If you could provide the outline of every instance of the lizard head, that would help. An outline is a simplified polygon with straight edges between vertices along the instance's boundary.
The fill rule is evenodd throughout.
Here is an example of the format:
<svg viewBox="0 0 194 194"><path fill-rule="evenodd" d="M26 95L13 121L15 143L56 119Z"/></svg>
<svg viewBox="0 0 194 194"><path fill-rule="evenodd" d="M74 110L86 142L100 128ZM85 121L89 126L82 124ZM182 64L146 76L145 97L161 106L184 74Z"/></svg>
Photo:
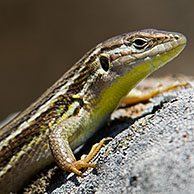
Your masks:
<svg viewBox="0 0 194 194"><path fill-rule="evenodd" d="M162 66L177 56L184 48L186 44L186 40L185 36L179 33L173 32L160 31L152 29L147 29L145 30L127 33L112 38L106 41L101 43L91 50L88 57L85 60L86 67L92 69L94 73L91 73L92 78L91 87L91 91L97 94L101 93L103 97L107 90L107 93L116 95L120 93L119 96L123 96L131 90L137 83Z"/></svg>

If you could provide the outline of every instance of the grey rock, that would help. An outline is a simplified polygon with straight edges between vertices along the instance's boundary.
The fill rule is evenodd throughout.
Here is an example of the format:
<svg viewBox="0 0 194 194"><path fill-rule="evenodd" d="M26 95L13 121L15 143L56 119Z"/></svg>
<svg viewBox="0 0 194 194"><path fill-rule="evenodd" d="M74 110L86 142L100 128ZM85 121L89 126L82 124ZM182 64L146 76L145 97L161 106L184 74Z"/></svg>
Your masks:
<svg viewBox="0 0 194 194"><path fill-rule="evenodd" d="M56 181L51 184L48 193L56 194L59 193L99 194L136 193L147 193L151 194L168 193L185 194L194 193L194 105L194 88L183 88L176 91L167 92L152 99L152 102L148 103L141 115L133 119L129 117L121 118L117 118L110 122L110 126L105 127L99 132L105 134L105 136L114 136L113 140L103 147L93 162L97 163L100 168L94 169L89 169L84 172L82 178L65 172L59 175Z"/></svg>

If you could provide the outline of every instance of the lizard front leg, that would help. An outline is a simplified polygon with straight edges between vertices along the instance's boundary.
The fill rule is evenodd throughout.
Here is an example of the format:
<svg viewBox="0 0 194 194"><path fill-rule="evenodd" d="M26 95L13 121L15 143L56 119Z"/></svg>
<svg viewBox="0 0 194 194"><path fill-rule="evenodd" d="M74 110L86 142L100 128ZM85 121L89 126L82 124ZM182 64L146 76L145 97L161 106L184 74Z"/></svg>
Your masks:
<svg viewBox="0 0 194 194"><path fill-rule="evenodd" d="M169 84L170 85L160 85L155 88L153 88L142 90L135 88L128 93L122 100L120 104L122 106L128 105L135 104L142 102L147 101L151 98L159 94L175 89L179 87L183 87L188 85L188 83L186 82L181 82L177 81L177 82Z"/></svg>
<svg viewBox="0 0 194 194"><path fill-rule="evenodd" d="M83 155L80 160L76 160L71 148L70 145L69 139L73 139L77 137L75 133L79 133L79 125L75 126L78 121L76 117L72 117L72 118L67 119L62 122L51 129L50 128L49 140L49 144L54 158L60 168L65 171L72 172L78 175L81 175L82 173L80 169L89 167L96 168L97 166L96 164L90 163L89 163L95 156L103 145L107 138L102 139L100 142L93 145L88 155ZM78 137L76 141L80 141Z"/></svg>

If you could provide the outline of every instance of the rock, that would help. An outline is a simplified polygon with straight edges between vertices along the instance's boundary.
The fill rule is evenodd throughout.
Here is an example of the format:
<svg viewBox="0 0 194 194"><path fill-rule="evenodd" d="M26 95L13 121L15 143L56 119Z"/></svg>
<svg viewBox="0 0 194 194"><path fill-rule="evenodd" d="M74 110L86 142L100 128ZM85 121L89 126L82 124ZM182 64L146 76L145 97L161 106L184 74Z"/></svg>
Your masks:
<svg viewBox="0 0 194 194"><path fill-rule="evenodd" d="M188 87L163 93L151 99L151 101L144 104L140 104L129 107L122 107L115 111L109 123L96 134L94 138L96 142L105 137L110 136L114 138L105 145L94 159L93 162L98 164L99 168L86 170L81 177L73 175L73 173L63 172L56 167L52 168L49 172L27 189L26 192L33 191L40 186L39 192L46 191L50 194L65 193L94 194L143 193L155 194L160 193L189 194L194 192L194 113L194 88ZM89 150L90 144L83 147L86 154L85 149ZM47 182L46 186L42 184L43 180Z"/></svg>

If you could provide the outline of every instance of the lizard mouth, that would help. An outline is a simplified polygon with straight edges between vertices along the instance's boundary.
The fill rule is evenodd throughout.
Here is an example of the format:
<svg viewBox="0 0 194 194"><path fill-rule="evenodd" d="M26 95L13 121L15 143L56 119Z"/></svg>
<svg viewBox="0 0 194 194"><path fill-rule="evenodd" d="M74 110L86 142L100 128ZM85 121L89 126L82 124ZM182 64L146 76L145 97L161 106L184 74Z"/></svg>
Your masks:
<svg viewBox="0 0 194 194"><path fill-rule="evenodd" d="M186 38L182 38L182 40L181 38L178 44L176 43L178 42L171 42L171 44L165 43L164 43L163 47L167 48L166 49L165 51L159 53L152 57L148 57L143 60L145 61L149 61L150 59L150 62L153 66L153 68L157 68L156 69L161 67L167 63L168 62L172 60L181 53L184 48L185 48L186 44Z"/></svg>

